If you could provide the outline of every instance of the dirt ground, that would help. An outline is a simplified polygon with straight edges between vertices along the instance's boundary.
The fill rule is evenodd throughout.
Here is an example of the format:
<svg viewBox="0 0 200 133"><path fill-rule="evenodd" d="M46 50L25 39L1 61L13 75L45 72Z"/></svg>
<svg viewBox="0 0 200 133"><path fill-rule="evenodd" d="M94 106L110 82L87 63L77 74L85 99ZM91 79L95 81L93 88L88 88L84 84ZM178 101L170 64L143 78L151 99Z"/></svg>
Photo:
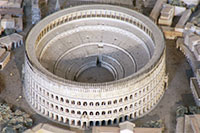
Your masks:
<svg viewBox="0 0 200 133"><path fill-rule="evenodd" d="M169 86L163 98L155 109L147 115L139 119L134 121L137 125L141 125L145 122L152 120L157 120L162 119L164 122L166 128L165 133L171 133L175 132L176 120L175 114L176 108L180 105L188 106L195 104L192 95L189 85L189 79L192 75L192 71L183 54L175 48L175 41L170 41L166 40L167 52L167 71L169 74ZM0 85L1 89L3 89L0 95L0 98L6 101L6 102L31 114L34 121L34 125L39 124L37 123L43 122L52 124L57 125L61 127L66 128L66 127L56 124L41 116L36 114L28 105L23 96L22 89L22 85L21 76L22 66L24 62L24 46L20 47L12 52L11 60L8 64L3 71L0 71ZM27 0L25 11L25 21L26 19L25 30L20 34L26 36L31 27L30 0ZM22 96L22 98L18 100L19 96ZM90 131L84 131L87 132L92 132ZM77 129L72 129L77 131ZM78 132L83 132L82 130Z"/></svg>

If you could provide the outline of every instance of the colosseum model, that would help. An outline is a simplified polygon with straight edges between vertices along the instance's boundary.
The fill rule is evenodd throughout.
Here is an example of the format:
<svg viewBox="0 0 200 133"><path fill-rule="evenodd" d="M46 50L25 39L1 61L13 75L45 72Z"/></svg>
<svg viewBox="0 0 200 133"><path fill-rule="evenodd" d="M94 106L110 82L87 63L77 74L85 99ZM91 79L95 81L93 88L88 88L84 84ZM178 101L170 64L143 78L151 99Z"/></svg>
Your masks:
<svg viewBox="0 0 200 133"><path fill-rule="evenodd" d="M150 112L158 103L164 94L167 84L165 48L164 38L161 32L153 22L143 15L132 10L115 6L105 5L86 5L66 9L55 13L47 17L36 25L30 32L26 41L24 76L24 90L25 98L33 109L39 114L54 121L70 126L84 129L92 126L109 125L114 125L126 120L130 120L138 118Z"/></svg>

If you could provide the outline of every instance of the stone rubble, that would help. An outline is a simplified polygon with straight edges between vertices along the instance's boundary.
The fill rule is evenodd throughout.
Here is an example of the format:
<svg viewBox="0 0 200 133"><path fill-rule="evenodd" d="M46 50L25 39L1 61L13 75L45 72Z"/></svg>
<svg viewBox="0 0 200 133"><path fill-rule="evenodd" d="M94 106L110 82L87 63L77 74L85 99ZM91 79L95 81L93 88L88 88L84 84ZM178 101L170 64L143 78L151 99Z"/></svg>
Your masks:
<svg viewBox="0 0 200 133"><path fill-rule="evenodd" d="M154 121L150 120L152 121L149 121L143 124L142 127L149 128L164 128L164 124L162 120L158 120Z"/></svg>
<svg viewBox="0 0 200 133"><path fill-rule="evenodd" d="M8 104L4 103L0 103L0 124L1 130L0 132L5 133L21 133L25 131L27 129L31 127L32 127L33 121L30 117L30 115L18 109L17 109L14 111L12 110Z"/></svg>
<svg viewBox="0 0 200 133"><path fill-rule="evenodd" d="M187 107L180 105L182 106L177 107L176 114L177 119L179 117L184 117L186 115L191 115L200 114L200 107L196 106L191 106Z"/></svg>

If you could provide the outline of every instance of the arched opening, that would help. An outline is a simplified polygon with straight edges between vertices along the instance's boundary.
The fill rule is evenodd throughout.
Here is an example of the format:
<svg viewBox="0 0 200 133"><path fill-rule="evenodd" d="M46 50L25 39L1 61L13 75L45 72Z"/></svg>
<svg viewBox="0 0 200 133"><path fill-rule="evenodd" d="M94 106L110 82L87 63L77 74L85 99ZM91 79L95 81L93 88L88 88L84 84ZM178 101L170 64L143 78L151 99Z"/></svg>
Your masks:
<svg viewBox="0 0 200 133"><path fill-rule="evenodd" d="M123 122L123 118L121 117L120 116L119 123Z"/></svg>
<svg viewBox="0 0 200 133"><path fill-rule="evenodd" d="M126 97L125 96L124 101L127 101L128 99L128 97Z"/></svg>
<svg viewBox="0 0 200 133"><path fill-rule="evenodd" d="M75 114L75 111L73 110L71 110L71 114Z"/></svg>
<svg viewBox="0 0 200 133"><path fill-rule="evenodd" d="M137 112L134 113L134 118L138 117L137 116Z"/></svg>
<svg viewBox="0 0 200 133"><path fill-rule="evenodd" d="M83 115L86 116L87 114L86 110L85 112L84 110Z"/></svg>
<svg viewBox="0 0 200 133"><path fill-rule="evenodd" d="M106 125L106 121L104 119L101 123L102 126L105 126Z"/></svg>
<svg viewBox="0 0 200 133"><path fill-rule="evenodd" d="M93 102L90 102L89 105L92 106L93 106Z"/></svg>
<svg viewBox="0 0 200 133"><path fill-rule="evenodd" d="M145 106L143 109L143 113L147 112L146 111Z"/></svg>
<svg viewBox="0 0 200 133"><path fill-rule="evenodd" d="M120 98L119 102L121 103L122 102L122 98Z"/></svg>
<svg viewBox="0 0 200 133"><path fill-rule="evenodd" d="M167 84L165 81L164 86L165 91L166 90Z"/></svg>
<svg viewBox="0 0 200 133"><path fill-rule="evenodd" d="M87 106L87 102L85 102L84 101L83 106Z"/></svg>
<svg viewBox="0 0 200 133"><path fill-rule="evenodd" d="M63 117L59 117L61 118L61 122L64 122L64 118Z"/></svg>
<svg viewBox="0 0 200 133"><path fill-rule="evenodd" d="M91 127L94 126L94 125L93 121L90 121L90 125Z"/></svg>
<svg viewBox="0 0 200 133"><path fill-rule="evenodd" d="M117 113L117 109L116 110L115 108L114 113Z"/></svg>
<svg viewBox="0 0 200 133"><path fill-rule="evenodd" d="M128 116L126 115L124 119L125 119L126 122L128 120Z"/></svg>
<svg viewBox="0 0 200 133"><path fill-rule="evenodd" d="M110 101L108 101L108 105L111 105L112 102Z"/></svg>
<svg viewBox="0 0 200 133"><path fill-rule="evenodd" d="M99 114L99 112L96 112L97 117Z"/></svg>
<svg viewBox="0 0 200 133"><path fill-rule="evenodd" d="M60 107L60 111L64 112L62 111L64 110L63 107Z"/></svg>
<svg viewBox="0 0 200 133"><path fill-rule="evenodd" d="M93 112L90 112L90 115L93 115Z"/></svg>
<svg viewBox="0 0 200 133"><path fill-rule="evenodd" d="M150 106L148 104L147 109L148 111L150 107Z"/></svg>
<svg viewBox="0 0 200 133"><path fill-rule="evenodd" d="M139 115L141 115L141 110L139 110Z"/></svg>
<svg viewBox="0 0 200 133"><path fill-rule="evenodd" d="M44 108L42 113L45 114L45 110Z"/></svg>
<svg viewBox="0 0 200 133"><path fill-rule="evenodd" d="M102 102L102 105L106 105L106 103L104 102Z"/></svg>
<svg viewBox="0 0 200 133"><path fill-rule="evenodd" d="M57 122L59 118L57 114L56 117Z"/></svg>
<svg viewBox="0 0 200 133"><path fill-rule="evenodd" d="M78 113L76 114L81 115L81 112L79 111L76 112Z"/></svg>
<svg viewBox="0 0 200 133"><path fill-rule="evenodd" d="M131 113L129 117L131 118L129 119L133 119L133 117Z"/></svg>
<svg viewBox="0 0 200 133"><path fill-rule="evenodd" d="M80 100L78 103L77 101L77 105L81 105L81 104Z"/></svg>
<svg viewBox="0 0 200 133"><path fill-rule="evenodd" d="M117 119L114 119L113 124L117 124Z"/></svg>
<svg viewBox="0 0 200 133"><path fill-rule="evenodd" d="M86 128L86 122L83 122L83 128Z"/></svg>
<svg viewBox="0 0 200 133"><path fill-rule="evenodd" d="M69 124L69 119L66 118L66 124Z"/></svg>
<svg viewBox="0 0 200 133"><path fill-rule="evenodd" d="M112 114L112 111L108 111L108 114Z"/></svg>
<svg viewBox="0 0 200 133"><path fill-rule="evenodd" d="M105 111L104 112L103 110L102 115L105 115Z"/></svg>
<svg viewBox="0 0 200 133"><path fill-rule="evenodd" d="M108 125L112 125L112 120L108 120Z"/></svg>
<svg viewBox="0 0 200 133"><path fill-rule="evenodd" d="M99 121L96 121L95 125L98 126L100 125Z"/></svg>
<svg viewBox="0 0 200 133"><path fill-rule="evenodd" d="M69 101L70 100L66 99L66 103L69 103Z"/></svg>
<svg viewBox="0 0 200 133"><path fill-rule="evenodd" d="M55 105L51 104L51 108L54 108L54 106Z"/></svg>
<svg viewBox="0 0 200 133"><path fill-rule="evenodd" d="M81 121L78 121L77 124L79 126L81 126Z"/></svg>
<svg viewBox="0 0 200 133"><path fill-rule="evenodd" d="M99 106L99 102L95 102L97 103L94 105Z"/></svg>
<svg viewBox="0 0 200 133"><path fill-rule="evenodd" d="M61 100L59 101L64 102L64 99L62 98L59 99Z"/></svg>
<svg viewBox="0 0 200 133"><path fill-rule="evenodd" d="M75 125L75 120L72 120L71 123L71 125Z"/></svg>
<svg viewBox="0 0 200 133"><path fill-rule="evenodd" d="M137 97L137 93L135 93L135 97Z"/></svg>
<svg viewBox="0 0 200 133"><path fill-rule="evenodd" d="M57 95L56 98L57 101L59 99Z"/></svg>

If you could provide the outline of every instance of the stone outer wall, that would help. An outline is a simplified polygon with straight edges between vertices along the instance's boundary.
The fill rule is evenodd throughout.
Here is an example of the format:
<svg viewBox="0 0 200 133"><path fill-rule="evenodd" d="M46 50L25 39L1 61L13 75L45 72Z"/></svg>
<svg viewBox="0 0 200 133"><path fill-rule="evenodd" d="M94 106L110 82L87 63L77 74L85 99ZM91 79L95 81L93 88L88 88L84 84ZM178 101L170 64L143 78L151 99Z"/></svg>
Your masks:
<svg viewBox="0 0 200 133"><path fill-rule="evenodd" d="M73 83L63 80L59 80L50 74L45 71L40 70L39 67L43 68L34 61L35 61L31 56L30 50L27 50L30 44L32 43L37 45L44 33L44 30L40 29L42 31L39 33L30 33L32 36L27 39L25 58L24 77L24 93L25 97L29 104L37 113L54 121L71 126L71 127L86 128L93 126L117 124L123 121L128 120L135 119L141 117L151 111L158 103L164 94L165 90L167 86L168 78L166 74L166 58L165 49L160 49L160 53L154 53L154 56L159 56L152 59L153 63L145 66L144 71L140 70L140 74L130 77L126 80L116 81L106 84L83 84ZM160 42L153 38L153 34L148 29L148 33L155 43ZM142 28L146 26L140 26L138 23L137 26L145 30L150 28ZM34 34L38 34L36 37L34 41ZM162 43L163 43L163 38L160 38ZM59 20L63 23L62 19Z"/></svg>

